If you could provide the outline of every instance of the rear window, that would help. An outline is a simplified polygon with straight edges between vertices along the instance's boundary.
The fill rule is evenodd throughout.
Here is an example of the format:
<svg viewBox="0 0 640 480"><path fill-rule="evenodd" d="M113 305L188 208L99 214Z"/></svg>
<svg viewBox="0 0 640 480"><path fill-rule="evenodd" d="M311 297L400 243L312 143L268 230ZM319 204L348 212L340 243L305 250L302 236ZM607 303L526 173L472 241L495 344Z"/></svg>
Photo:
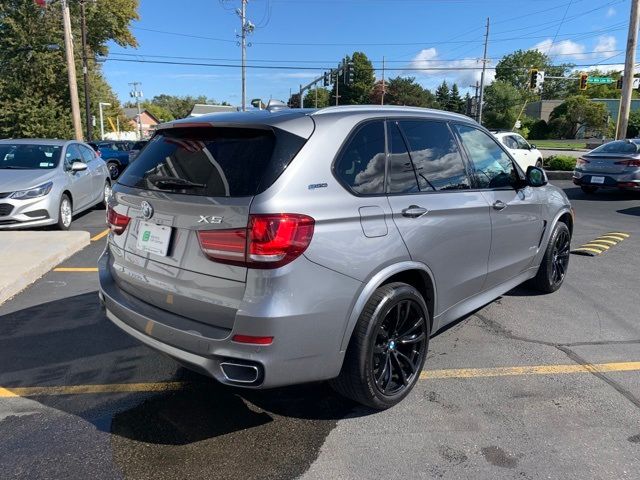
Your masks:
<svg viewBox="0 0 640 480"><path fill-rule="evenodd" d="M270 130L239 128L197 128L176 128L160 131L146 146L134 163L125 170L118 183L137 188L203 196L228 197L253 196L269 187L288 165L304 143L304 139L277 129Z"/></svg>
<svg viewBox="0 0 640 480"><path fill-rule="evenodd" d="M636 143L625 141L613 141L602 145L593 150L593 153L620 153L631 154L638 153L639 147Z"/></svg>

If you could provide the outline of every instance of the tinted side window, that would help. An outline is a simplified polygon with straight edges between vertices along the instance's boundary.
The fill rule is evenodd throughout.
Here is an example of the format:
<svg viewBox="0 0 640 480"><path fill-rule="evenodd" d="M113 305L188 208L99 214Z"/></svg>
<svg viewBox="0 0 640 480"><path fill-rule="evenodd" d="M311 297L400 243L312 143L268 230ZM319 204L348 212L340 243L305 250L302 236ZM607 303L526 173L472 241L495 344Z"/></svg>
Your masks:
<svg viewBox="0 0 640 480"><path fill-rule="evenodd" d="M445 123L432 121L416 121L411 120L398 122L407 140L413 165L415 169L420 191L436 191L458 189L470 189L470 183L463 160L453 136Z"/></svg>
<svg viewBox="0 0 640 480"><path fill-rule="evenodd" d="M83 161L81 154L79 150L78 145L72 144L67 147L65 158L64 163L65 161L65 167L69 168L74 161Z"/></svg>
<svg viewBox="0 0 640 480"><path fill-rule="evenodd" d="M385 166L385 137L383 120L366 124L358 129L355 134L349 141L335 165L335 171L337 176L357 194L384 194Z"/></svg>
<svg viewBox="0 0 640 480"><path fill-rule="evenodd" d="M526 140L522 137L518 135L514 136L514 137L517 143L519 149L525 149L529 150L530 148L530 146Z"/></svg>
<svg viewBox="0 0 640 480"><path fill-rule="evenodd" d="M509 187L515 184L518 177L517 173L511 160L508 156L489 135L476 128L464 125L455 125L462 139L464 146L468 153L475 170L475 177L478 188L496 188Z"/></svg>
<svg viewBox="0 0 640 480"><path fill-rule="evenodd" d="M406 193L419 192L420 190L418 185L417 176L406 146L398 127L397 122L387 122L389 146L389 193Z"/></svg>
<svg viewBox="0 0 640 480"><path fill-rule="evenodd" d="M513 149L517 149L518 145L513 136L506 136L502 138L502 143L508 148Z"/></svg>

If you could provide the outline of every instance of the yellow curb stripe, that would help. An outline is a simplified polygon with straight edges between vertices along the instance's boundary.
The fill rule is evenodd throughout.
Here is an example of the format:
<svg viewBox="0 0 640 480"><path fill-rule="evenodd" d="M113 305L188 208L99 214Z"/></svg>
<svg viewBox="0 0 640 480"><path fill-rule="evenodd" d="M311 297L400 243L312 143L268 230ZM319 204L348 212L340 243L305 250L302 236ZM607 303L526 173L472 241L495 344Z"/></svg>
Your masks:
<svg viewBox="0 0 640 480"><path fill-rule="evenodd" d="M581 248L586 247L591 247L600 248L604 250L607 250L612 247L608 246L610 245L598 244L594 242L590 242L590 243L582 245Z"/></svg>
<svg viewBox="0 0 640 480"><path fill-rule="evenodd" d="M63 386L33 387L0 388L0 398L44 396L89 394L112 393L129 393L160 392L181 390L189 384L183 382L162 382L158 383L146 383L112 384L81 385Z"/></svg>
<svg viewBox="0 0 640 480"><path fill-rule="evenodd" d="M572 251L572 253L581 252L589 252L599 254L603 253L602 252L602 250L598 250L591 248L584 248L580 247L582 248L578 248Z"/></svg>
<svg viewBox="0 0 640 480"><path fill-rule="evenodd" d="M97 234L89 239L93 242L101 239L106 236L109 232L110 231L109 229L105 229L105 230Z"/></svg>
<svg viewBox="0 0 640 480"><path fill-rule="evenodd" d="M58 272L95 272L99 271L97 267L58 267L53 269L53 271Z"/></svg>
<svg viewBox="0 0 640 480"><path fill-rule="evenodd" d="M459 378L497 377L508 376L539 375L582 373L636 371L640 370L640 362L618 362L616 363L606 363L581 365L577 364L565 365L551 365L508 367L456 369L423 371L420 376L420 380L436 379Z"/></svg>
<svg viewBox="0 0 640 480"><path fill-rule="evenodd" d="M620 232L609 232L604 235L616 235L621 236L625 238L629 238L630 236L631 235L626 233Z"/></svg>
<svg viewBox="0 0 640 480"><path fill-rule="evenodd" d="M619 242L621 242L626 239L623 237L616 236L612 235L604 235L598 238L601 238L599 239L615 240Z"/></svg>
<svg viewBox="0 0 640 480"><path fill-rule="evenodd" d="M599 238L589 243L595 243L595 242L608 244L608 245L612 246L617 245L618 242L616 241L609 240L605 239Z"/></svg>

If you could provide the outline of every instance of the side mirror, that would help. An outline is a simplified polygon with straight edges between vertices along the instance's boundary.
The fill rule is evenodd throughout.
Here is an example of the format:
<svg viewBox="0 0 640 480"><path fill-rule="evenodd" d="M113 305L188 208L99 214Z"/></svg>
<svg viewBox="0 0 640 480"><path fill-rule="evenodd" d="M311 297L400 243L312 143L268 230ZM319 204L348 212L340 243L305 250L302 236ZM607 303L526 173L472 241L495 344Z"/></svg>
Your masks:
<svg viewBox="0 0 640 480"><path fill-rule="evenodd" d="M534 187L541 187L547 184L548 182L547 176L543 169L538 167L533 166L529 166L526 173L526 181L529 186Z"/></svg>
<svg viewBox="0 0 640 480"><path fill-rule="evenodd" d="M87 169L87 165L85 163L75 160L71 165L71 169L69 169L73 172L76 172L83 171Z"/></svg>
<svg viewBox="0 0 640 480"><path fill-rule="evenodd" d="M534 144L530 144L530 150L537 149L537 146Z"/></svg>

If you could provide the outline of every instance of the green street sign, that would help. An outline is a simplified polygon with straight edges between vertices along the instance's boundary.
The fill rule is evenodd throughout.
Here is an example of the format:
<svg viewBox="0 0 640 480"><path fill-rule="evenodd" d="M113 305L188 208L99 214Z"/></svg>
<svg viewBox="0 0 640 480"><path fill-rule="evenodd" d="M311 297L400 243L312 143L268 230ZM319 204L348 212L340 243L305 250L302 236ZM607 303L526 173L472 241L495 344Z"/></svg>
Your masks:
<svg viewBox="0 0 640 480"><path fill-rule="evenodd" d="M587 80L587 83L592 84L608 84L616 82L613 78L609 77L595 77L589 76Z"/></svg>

